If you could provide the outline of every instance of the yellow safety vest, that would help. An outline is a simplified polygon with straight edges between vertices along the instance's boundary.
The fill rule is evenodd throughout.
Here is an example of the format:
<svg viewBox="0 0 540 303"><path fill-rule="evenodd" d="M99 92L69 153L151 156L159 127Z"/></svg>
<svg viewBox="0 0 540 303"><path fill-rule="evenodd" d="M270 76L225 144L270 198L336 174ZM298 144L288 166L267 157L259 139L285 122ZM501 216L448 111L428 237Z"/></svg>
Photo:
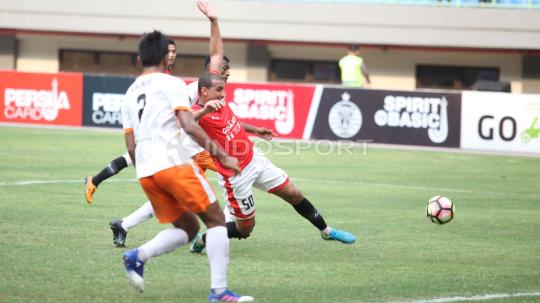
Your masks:
<svg viewBox="0 0 540 303"><path fill-rule="evenodd" d="M361 71L361 67L363 63L363 58L353 55L347 55L339 60L339 64L341 71L341 79L343 85L354 86L363 86L364 82L364 79Z"/></svg>

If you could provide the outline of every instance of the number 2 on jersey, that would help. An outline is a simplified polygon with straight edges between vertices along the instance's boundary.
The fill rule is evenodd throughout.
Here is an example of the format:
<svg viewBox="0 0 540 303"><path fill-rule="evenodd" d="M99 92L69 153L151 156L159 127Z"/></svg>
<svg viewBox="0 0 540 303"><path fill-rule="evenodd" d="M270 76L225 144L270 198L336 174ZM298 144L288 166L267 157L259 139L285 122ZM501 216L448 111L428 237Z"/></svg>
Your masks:
<svg viewBox="0 0 540 303"><path fill-rule="evenodd" d="M140 94L137 99L138 109L139 107L138 116L140 122L144 109L144 108L146 104L146 95L144 94Z"/></svg>

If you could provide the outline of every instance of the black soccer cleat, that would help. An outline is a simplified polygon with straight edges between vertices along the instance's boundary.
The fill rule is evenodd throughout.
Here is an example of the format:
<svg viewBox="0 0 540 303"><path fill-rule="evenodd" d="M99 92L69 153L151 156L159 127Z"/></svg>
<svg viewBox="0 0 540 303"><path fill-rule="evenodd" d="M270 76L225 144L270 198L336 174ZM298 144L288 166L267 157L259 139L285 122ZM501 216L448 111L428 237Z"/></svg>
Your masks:
<svg viewBox="0 0 540 303"><path fill-rule="evenodd" d="M113 241L116 247L125 247L125 241L127 236L127 232L122 226L122 220L120 219L115 219L110 222L110 227L113 233Z"/></svg>

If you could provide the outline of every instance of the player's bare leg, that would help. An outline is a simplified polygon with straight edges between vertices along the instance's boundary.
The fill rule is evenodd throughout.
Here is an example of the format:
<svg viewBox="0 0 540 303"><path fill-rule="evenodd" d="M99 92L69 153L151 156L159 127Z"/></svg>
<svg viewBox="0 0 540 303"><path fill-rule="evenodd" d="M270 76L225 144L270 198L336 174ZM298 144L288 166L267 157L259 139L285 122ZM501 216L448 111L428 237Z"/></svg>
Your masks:
<svg viewBox="0 0 540 303"><path fill-rule="evenodd" d="M255 225L255 216L247 219L239 219L232 216L229 212L226 206L223 211L226 223L228 237L229 239L233 238L242 239L248 238L253 230ZM202 253L206 245L206 233L204 234L198 234L192 244L190 248L190 252L198 254Z"/></svg>

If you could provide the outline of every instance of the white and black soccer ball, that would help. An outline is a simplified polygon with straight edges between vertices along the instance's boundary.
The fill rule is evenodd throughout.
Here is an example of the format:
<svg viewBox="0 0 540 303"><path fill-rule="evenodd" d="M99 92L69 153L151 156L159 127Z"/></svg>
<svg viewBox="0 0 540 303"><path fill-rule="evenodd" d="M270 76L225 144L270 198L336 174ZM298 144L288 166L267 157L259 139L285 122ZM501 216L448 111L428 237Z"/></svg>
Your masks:
<svg viewBox="0 0 540 303"><path fill-rule="evenodd" d="M426 209L426 215L428 220L436 224L445 224L449 222L454 218L455 212L455 206L452 201L448 198L442 195L438 195L433 197L428 201Z"/></svg>

